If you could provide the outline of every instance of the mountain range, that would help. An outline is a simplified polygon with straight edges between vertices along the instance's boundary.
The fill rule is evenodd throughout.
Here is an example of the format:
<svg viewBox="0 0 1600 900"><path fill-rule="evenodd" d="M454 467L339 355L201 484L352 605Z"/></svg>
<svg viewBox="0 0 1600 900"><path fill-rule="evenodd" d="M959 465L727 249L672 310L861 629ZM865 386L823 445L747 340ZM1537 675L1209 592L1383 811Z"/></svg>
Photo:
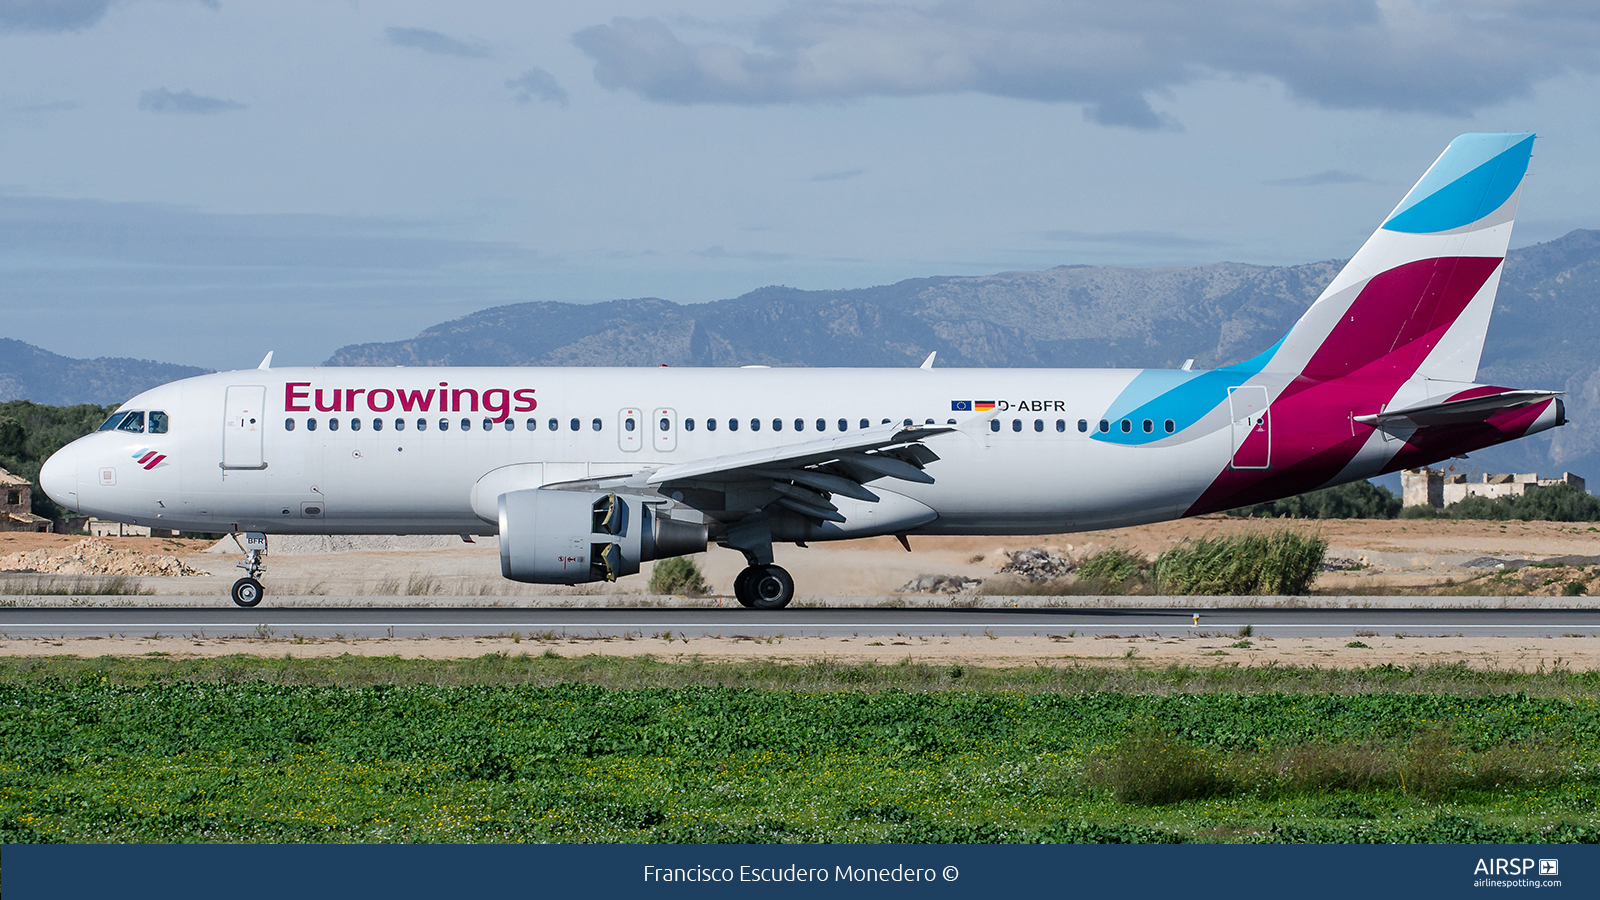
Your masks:
<svg viewBox="0 0 1600 900"><path fill-rule="evenodd" d="M1235 362L1260 352L1285 333L1341 268L1342 260L1276 267L1232 263L1149 269L1078 265L976 277L927 277L870 288L811 291L769 286L732 299L690 305L650 298L584 304L542 301L490 308L431 327L409 340L348 345L335 352L326 365L785 366L914 366L935 350L941 367L1176 367L1191 357L1200 368ZM1457 471L1570 471L1600 477L1600 231L1580 230L1550 242L1510 251L1478 376L1485 383L1567 390L1570 427L1476 454ZM15 341L0 341L0 400L22 395L40 402L116 402L145 387L202 370L131 360L68 360ZM25 377L19 360L51 374Z"/></svg>

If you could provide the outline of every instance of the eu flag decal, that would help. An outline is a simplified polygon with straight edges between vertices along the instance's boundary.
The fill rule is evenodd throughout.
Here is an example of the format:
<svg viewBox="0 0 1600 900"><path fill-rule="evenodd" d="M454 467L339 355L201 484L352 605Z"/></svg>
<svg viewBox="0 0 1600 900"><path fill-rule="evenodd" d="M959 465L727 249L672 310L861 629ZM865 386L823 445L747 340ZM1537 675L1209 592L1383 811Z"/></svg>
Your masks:
<svg viewBox="0 0 1600 900"><path fill-rule="evenodd" d="M972 411L974 403L970 400L951 400L951 411Z"/></svg>

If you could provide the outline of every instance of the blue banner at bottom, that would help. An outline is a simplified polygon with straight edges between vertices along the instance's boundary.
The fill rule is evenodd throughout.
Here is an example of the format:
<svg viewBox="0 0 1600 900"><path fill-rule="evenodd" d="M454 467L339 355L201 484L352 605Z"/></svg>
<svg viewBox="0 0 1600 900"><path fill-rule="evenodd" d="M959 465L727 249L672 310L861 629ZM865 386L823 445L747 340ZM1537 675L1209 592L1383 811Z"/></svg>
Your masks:
<svg viewBox="0 0 1600 900"><path fill-rule="evenodd" d="M1523 896L1539 891L1574 897L1600 897L1600 846L1371 845L1058 845L1008 846L846 845L816 846L547 845L6 845L3 849L3 885L10 900L161 897L296 898L430 898L488 891L499 897L544 896L553 891L644 897L732 897L756 892L771 897L901 896L990 896L1002 891L1030 891L1052 896L1085 892L1127 898L1214 897L1385 898Z"/></svg>

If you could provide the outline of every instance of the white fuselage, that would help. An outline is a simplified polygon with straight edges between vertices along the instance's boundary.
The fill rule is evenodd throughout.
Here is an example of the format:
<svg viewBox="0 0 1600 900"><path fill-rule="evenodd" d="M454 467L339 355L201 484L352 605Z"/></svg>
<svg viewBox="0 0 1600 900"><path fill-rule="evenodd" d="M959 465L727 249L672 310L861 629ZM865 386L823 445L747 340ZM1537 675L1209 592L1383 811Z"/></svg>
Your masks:
<svg viewBox="0 0 1600 900"><path fill-rule="evenodd" d="M290 368L236 371L186 379L139 394L121 409L165 412L170 425L165 434L100 431L81 439L55 456L41 479L50 495L90 515L159 527L196 531L257 531L271 534L382 533L494 534L492 498L474 503L474 488L484 476L514 465L517 487L534 487L836 436L887 421L961 426L923 442L940 457L926 468L935 483L883 482L893 491L933 508L938 517L912 530L918 533L977 534L1054 533L1170 519L1181 515L1230 462L1234 440L1225 418L1140 447L1093 440L1102 414L1140 370L707 369L664 368ZM242 429L228 391L257 386L265 401ZM965 401L994 400L991 412L951 408ZM448 411L440 411L440 391L449 391Z"/></svg>

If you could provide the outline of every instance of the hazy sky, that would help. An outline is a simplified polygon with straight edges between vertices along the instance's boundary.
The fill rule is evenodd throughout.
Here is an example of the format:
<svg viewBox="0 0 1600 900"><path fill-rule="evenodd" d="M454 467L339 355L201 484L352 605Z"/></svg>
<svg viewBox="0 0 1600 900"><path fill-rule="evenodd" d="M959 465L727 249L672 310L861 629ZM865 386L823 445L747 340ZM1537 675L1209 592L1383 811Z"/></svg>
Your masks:
<svg viewBox="0 0 1600 900"><path fill-rule="evenodd" d="M428 325L503 302L657 296L685 303L730 297L764 285L858 287L935 274L977 274L1069 264L1295 263L1350 255L1456 133L1523 129L1540 133L1514 244L1523 245L1600 223L1596 97L1600 95L1600 4L1550 0L1271 2L1265 0L912 3L732 2L467 3L193 2L189 0L0 0L0 332L70 356L126 355L221 368L252 367L271 348L281 363L317 363L344 343L409 337Z"/></svg>

